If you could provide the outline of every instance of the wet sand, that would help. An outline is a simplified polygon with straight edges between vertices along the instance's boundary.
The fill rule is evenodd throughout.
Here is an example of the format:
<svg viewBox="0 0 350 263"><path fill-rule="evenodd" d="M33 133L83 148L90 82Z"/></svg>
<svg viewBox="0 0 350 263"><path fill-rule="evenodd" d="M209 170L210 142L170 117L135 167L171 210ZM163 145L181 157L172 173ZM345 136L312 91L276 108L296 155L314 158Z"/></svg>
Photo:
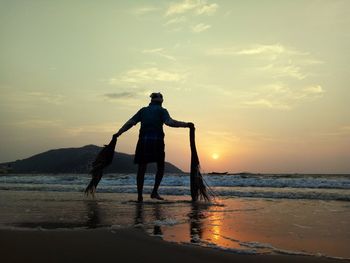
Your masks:
<svg viewBox="0 0 350 263"><path fill-rule="evenodd" d="M53 263L58 262L132 262L192 263L221 262L280 262L278 263L291 262L319 263L344 262L338 260L332 259L304 256L270 255L243 255L207 248L198 247L167 242L165 242L158 238L149 236L140 230L130 229L109 230L103 229L95 229L93 230L48 230L44 231L36 230L0 230L0 238L1 256L2 262L10 262L14 263L19 262L49 262Z"/></svg>
<svg viewBox="0 0 350 263"><path fill-rule="evenodd" d="M348 220L350 216L350 206L349 202L237 198L221 199L211 204L190 202L188 196L165 196L167 200L160 202L151 200L146 195L144 204L137 204L134 200L136 194L99 194L93 199L84 197L82 193L70 192L0 191L0 245L7 262L24 262L20 259L33 258L37 262L62 262L71 259L75 262L83 258L87 262L103 258L103 262L118 260L124 261L129 258L136 263L138 258L150 260L156 254L160 262L180 262L197 262L193 257L198 258L202 262L226 262L225 260L251 262L263 261L274 262L338 262L340 257L350 259L348 246L350 239Z"/></svg>

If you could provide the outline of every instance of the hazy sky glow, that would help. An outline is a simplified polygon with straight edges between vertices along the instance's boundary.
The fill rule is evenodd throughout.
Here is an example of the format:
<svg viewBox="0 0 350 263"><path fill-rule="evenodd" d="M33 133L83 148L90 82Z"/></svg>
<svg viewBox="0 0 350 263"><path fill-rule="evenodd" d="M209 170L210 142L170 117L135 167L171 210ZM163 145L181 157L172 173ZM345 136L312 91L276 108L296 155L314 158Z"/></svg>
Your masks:
<svg viewBox="0 0 350 263"><path fill-rule="evenodd" d="M79 147L88 144L101 145L109 141L112 134L141 107L149 103L149 94L154 91L163 93L165 100L163 105L174 119L194 122L197 128L197 143L203 172L224 171L334 173L350 173L350 92L349 88L350 34L350 1L326 0L223 1L186 0L162 1L12 1L0 1L0 122L0 162L24 158L52 148ZM187 129L166 128L166 159L185 170L189 170L189 142ZM118 139L117 151L134 153L138 133L138 125Z"/></svg>

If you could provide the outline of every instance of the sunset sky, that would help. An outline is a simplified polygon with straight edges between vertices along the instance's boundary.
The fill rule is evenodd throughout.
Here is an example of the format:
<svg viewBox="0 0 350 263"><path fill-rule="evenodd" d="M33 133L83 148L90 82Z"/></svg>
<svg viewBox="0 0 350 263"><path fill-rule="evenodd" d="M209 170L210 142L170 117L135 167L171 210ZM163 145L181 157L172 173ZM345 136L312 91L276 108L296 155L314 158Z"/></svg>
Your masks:
<svg viewBox="0 0 350 263"><path fill-rule="evenodd" d="M197 145L203 172L214 171L284 173L350 173L350 69L350 1L327 0L214 1L195 0L165 1L35 1L0 0L0 7L0 137L0 162L21 159L52 148L77 147L89 144L103 145L109 141L113 133L141 107L148 105L150 93L161 91L165 97L163 105L174 119L194 122L197 129ZM188 172L190 157L188 129L165 127L166 139L166 159ZM133 154L137 140L139 125L118 139L117 151Z"/></svg>

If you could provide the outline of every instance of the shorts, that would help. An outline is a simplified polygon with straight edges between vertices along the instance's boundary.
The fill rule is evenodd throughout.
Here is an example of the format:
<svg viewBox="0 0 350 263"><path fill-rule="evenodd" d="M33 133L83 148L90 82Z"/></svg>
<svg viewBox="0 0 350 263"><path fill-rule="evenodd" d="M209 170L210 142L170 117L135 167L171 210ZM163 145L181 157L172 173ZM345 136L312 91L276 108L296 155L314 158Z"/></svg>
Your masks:
<svg viewBox="0 0 350 263"><path fill-rule="evenodd" d="M160 162L164 162L165 158L165 148L164 139L156 136L150 136L144 135L146 136L140 136L136 147L134 161L137 164L143 163Z"/></svg>

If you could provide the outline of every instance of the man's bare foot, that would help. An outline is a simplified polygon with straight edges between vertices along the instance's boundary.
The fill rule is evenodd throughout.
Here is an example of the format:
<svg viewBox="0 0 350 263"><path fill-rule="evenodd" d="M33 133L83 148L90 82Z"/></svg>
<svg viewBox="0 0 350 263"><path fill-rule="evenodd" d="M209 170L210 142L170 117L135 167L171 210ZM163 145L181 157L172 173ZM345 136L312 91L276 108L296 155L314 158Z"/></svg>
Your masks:
<svg viewBox="0 0 350 263"><path fill-rule="evenodd" d="M163 198L157 193L152 193L151 196L152 199L163 200L165 199Z"/></svg>
<svg viewBox="0 0 350 263"><path fill-rule="evenodd" d="M137 202L140 203L144 202L143 201L143 197L142 196L138 196Z"/></svg>

